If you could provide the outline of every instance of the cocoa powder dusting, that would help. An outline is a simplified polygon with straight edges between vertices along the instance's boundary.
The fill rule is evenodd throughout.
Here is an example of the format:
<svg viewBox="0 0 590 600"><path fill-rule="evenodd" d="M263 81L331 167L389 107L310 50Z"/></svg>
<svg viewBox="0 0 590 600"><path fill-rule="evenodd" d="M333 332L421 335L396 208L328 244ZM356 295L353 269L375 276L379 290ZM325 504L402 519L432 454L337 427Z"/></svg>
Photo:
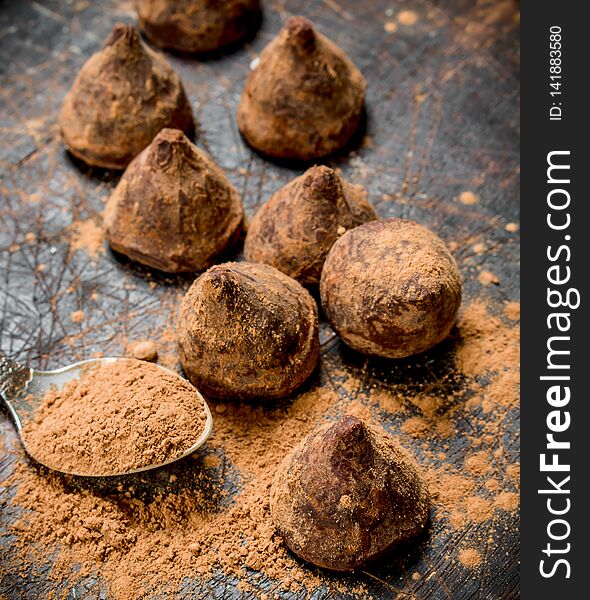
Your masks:
<svg viewBox="0 0 590 600"><path fill-rule="evenodd" d="M113 363L93 367L79 379L69 382L60 390L54 389L46 393L32 420L23 425L23 434L28 452L45 465L67 473L106 475L122 473L154 464L161 464L180 456L194 444L204 430L206 419L203 402L189 383L153 365L133 359L120 359Z"/></svg>
<svg viewBox="0 0 590 600"><path fill-rule="evenodd" d="M72 251L83 250L87 252L91 259L96 260L101 253L104 253L104 237L102 225L97 223L93 218L81 221L75 221L72 225L71 240L70 244Z"/></svg>
<svg viewBox="0 0 590 600"><path fill-rule="evenodd" d="M17 488L13 498L3 501L22 514L7 534L14 536L11 568L15 572L32 562L42 567L53 552L56 558L48 575L57 582L89 576L99 571L110 598L130 600L155 596L173 597L186 587L187 579L235 578L242 593L262 597L257 577L267 578L282 591L294 591L304 597L321 587L336 594L343 589L340 581L295 559L279 538L270 520L269 492L275 472L286 454L314 429L345 414L358 416L373 426L381 426L387 414L390 432L418 458L432 495L431 530L469 533L469 545L479 548L458 558L469 569L486 559L479 549L487 544L506 515L518 510L519 465L503 448L506 412L518 403L518 325L512 320L492 312L485 302L478 300L465 303L447 348L440 351L439 360L449 353L456 367L444 377L445 387L433 391L429 385L406 387L402 380L391 385L376 380L367 386L363 376L324 357L331 374L329 380L314 383L290 401L267 406L214 402L214 431L206 446L190 457L160 471L141 475L107 491L92 487L80 488L58 476L40 471L20 457L15 471L3 485ZM448 437L440 435L441 423L466 437L462 449L449 452ZM354 593L361 597L367 594L362 577L356 575ZM420 419L421 426L409 432L406 423L416 422ZM55 597L66 598L66 591L57 591Z"/></svg>
<svg viewBox="0 0 590 600"><path fill-rule="evenodd" d="M132 343L128 348L128 352L136 359L151 362L155 362L158 358L158 345L154 342L150 340L141 341Z"/></svg>
<svg viewBox="0 0 590 600"><path fill-rule="evenodd" d="M14 524L13 530L19 534L16 544L21 553L34 552L36 561L42 564L50 550L60 548L51 575L57 581L72 575L74 566L80 569L76 576L90 575L98 568L108 584L109 596L121 600L145 598L155 591L173 596L186 577L211 577L221 569L224 574L241 578L251 570L260 571L270 579L280 580L286 590L314 589L326 582L316 574L303 567L289 555L270 522L269 491L275 471L287 450L313 429L324 415L336 415L341 401L333 391L320 387L300 395L289 408L270 410L246 405L234 406L222 413L216 412L214 432L204 453L198 452L179 464L160 492L147 499L142 497L141 486L146 477L104 493L91 488L79 489L54 474L42 473L22 460L5 485L18 485L13 505L25 510L24 516ZM240 492L233 498L227 499L227 489L222 487L233 477L217 479L217 472L239 472ZM223 450L225 458L220 463L217 450ZM243 581L240 586L248 591L250 585ZM365 588L359 583L358 593Z"/></svg>
<svg viewBox="0 0 590 600"><path fill-rule="evenodd" d="M481 556L477 550L473 548L467 548L459 552L459 558L461 562L465 567L470 568L475 568L479 567L482 561Z"/></svg>

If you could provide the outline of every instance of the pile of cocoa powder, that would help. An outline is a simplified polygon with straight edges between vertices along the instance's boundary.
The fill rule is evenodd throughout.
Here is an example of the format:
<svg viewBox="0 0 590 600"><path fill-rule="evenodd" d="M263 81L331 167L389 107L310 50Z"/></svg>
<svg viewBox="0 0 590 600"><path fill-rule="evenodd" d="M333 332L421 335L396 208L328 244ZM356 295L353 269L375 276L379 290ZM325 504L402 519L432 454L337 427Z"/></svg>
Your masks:
<svg viewBox="0 0 590 600"><path fill-rule="evenodd" d="M64 582L100 575L100 586L108 591L108 597L123 600L151 597L194 596L221 577L237 580L239 589L262 599L276 597L274 590L314 593L320 586L336 594L341 590L361 596L368 594L364 582L374 577L366 572L344 581L299 562L285 548L270 522L268 490L277 467L287 451L321 423L347 413L387 427L425 468L435 502L430 529L439 535L446 530L462 541L455 549L458 564L469 570L485 568L487 539L504 517L518 509L518 464L504 448L507 412L518 405L518 330L516 303L506 304L505 315L492 310L483 300L466 303L459 316L458 327L440 353L440 359L455 361L455 371L443 374L444 386L434 391L430 385L405 387L403 382L382 382L346 364L334 362L334 353L325 356L323 370L296 398L264 406L217 402L214 406L214 432L204 449L170 468L125 480L107 489L79 484L37 469L18 452L16 469L3 483L15 496L2 495L2 508L16 515L15 523L3 534L10 537L11 552L5 557L5 570L30 575L31 565L36 565L42 577L54 581L55 599L67 596ZM459 431L466 432L460 448L449 442ZM417 428L406 427L413 420L421 425ZM414 571L412 580L422 576Z"/></svg>
<svg viewBox="0 0 590 600"><path fill-rule="evenodd" d="M118 359L117 361L92 367L78 379L69 382L61 389L53 389L46 393L32 420L27 422L23 428L23 435L28 451L43 464L63 472L90 475L113 475L168 462L183 455L198 439L205 429L206 415L202 399L188 382L154 365L136 359Z"/></svg>

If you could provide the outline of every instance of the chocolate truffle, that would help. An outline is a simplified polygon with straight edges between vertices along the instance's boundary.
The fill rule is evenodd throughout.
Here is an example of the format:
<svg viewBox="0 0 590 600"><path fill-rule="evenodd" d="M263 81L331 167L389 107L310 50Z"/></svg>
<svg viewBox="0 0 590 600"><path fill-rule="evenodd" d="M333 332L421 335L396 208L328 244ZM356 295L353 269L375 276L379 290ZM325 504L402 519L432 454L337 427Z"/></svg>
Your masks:
<svg viewBox="0 0 590 600"><path fill-rule="evenodd" d="M277 471L270 492L271 515L278 532L292 551L301 558L318 566L338 571L352 571L420 533L428 520L430 501L427 488L413 459L382 429L373 428L354 416L345 416L334 424L328 424L309 435L285 458Z"/></svg>
<svg viewBox="0 0 590 600"><path fill-rule="evenodd" d="M226 0L222 2L218 0L135 0L141 30L150 41L159 47L186 52L205 52L212 51L240 40L254 28L260 16L260 0Z"/></svg>
<svg viewBox="0 0 590 600"><path fill-rule="evenodd" d="M394 218L364 224L346 233L334 244L325 261L320 282L321 302L329 321L345 343L362 353L390 358L406 357L427 350L444 339L452 328L461 299L461 280L456 263L442 240L428 229L412 221Z"/></svg>
<svg viewBox="0 0 590 600"><path fill-rule="evenodd" d="M286 396L302 384L313 371L318 360L319 350L317 308L314 300L300 284L271 266L244 262L221 264L213 267L199 277L190 288L182 303L177 329L181 364L190 381L207 396L223 399L276 398Z"/></svg>
<svg viewBox="0 0 590 600"><path fill-rule="evenodd" d="M304 284L318 284L325 258L333 244L344 232L365 222L377 219L377 215L367 200L363 187L346 182L333 170L325 166L314 166L276 192L259 210L250 224L245 243L245 255L248 260L272 265Z"/></svg>
<svg viewBox="0 0 590 600"><path fill-rule="evenodd" d="M303 17L292 17L278 35L261 53L258 66L249 74L238 110L238 127L248 143L263 154L271 157L307 160L331 154L345 145L357 129L362 113L366 85L362 74L339 47L314 29L311 23Z"/></svg>
<svg viewBox="0 0 590 600"><path fill-rule="evenodd" d="M107 240L113 249L141 263L166 272L191 272L203 270L211 265L215 257L226 249L239 235L243 220L243 211L240 195L227 179L222 169L179 130L163 129L146 149L131 162L107 202L104 220Z"/></svg>
<svg viewBox="0 0 590 600"><path fill-rule="evenodd" d="M122 169L149 144L158 132L165 127L177 128L191 136L195 130L191 107L179 78L162 56L143 45L136 30L130 25L116 24L102 50L91 57L81 69L63 103L59 120L63 138L67 148L72 154L90 165L106 168Z"/></svg>

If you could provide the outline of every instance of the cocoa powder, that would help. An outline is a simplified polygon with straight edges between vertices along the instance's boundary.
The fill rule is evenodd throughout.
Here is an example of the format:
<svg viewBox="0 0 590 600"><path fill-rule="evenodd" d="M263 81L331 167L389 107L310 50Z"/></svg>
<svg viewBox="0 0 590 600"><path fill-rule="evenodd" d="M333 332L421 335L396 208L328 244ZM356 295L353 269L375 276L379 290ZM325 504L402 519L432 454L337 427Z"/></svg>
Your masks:
<svg viewBox="0 0 590 600"><path fill-rule="evenodd" d="M92 260L96 261L101 253L104 253L104 237L102 225L97 223L95 219L91 218L90 219L73 222L71 228L71 237L70 246L73 251L85 250Z"/></svg>
<svg viewBox="0 0 590 600"><path fill-rule="evenodd" d="M456 367L443 377L446 387L433 390L430 385L407 387L402 380L390 384L373 377L367 385L365 369L361 373L325 354L322 368L330 372L328 380L315 381L291 400L268 406L214 402L214 431L206 446L184 461L105 491L94 487L79 489L56 475L39 472L19 454L17 469L3 483L15 493L2 507L21 515L7 531L12 549L5 562L12 573L28 573L32 564L55 583L55 598L66 598L68 588L62 581L74 582L99 572L109 598L120 600L196 595L221 578L234 581L243 594L262 598L268 589L305 595L321 587L336 596L341 592L366 597L362 573L347 583L310 568L293 558L277 535L270 521L269 491L275 472L284 456L317 426L345 414L353 414L374 425L382 425L385 414L390 432L416 455L424 470L433 498L432 535L466 541L457 546L457 561L475 565L479 562L471 552L459 559L460 548L476 548L483 569L488 556L483 549L492 542L497 525L518 509L519 464L503 448L506 411L516 406L518 399L518 325L481 300L469 301L459 313L457 329L451 334L449 351ZM466 436L460 446L449 444L450 437L439 435L441 421ZM401 426L417 416L427 426L410 436ZM54 552L56 558L48 572L42 568ZM433 577L436 571L426 571L423 578ZM194 590L185 581L196 581Z"/></svg>
<svg viewBox="0 0 590 600"><path fill-rule="evenodd" d="M95 475L119 474L151 465L164 463L180 456L194 444L204 430L206 418L203 402L189 383L156 366L133 359L120 359L113 363L93 367L79 379L69 382L61 390L53 389L46 393L32 420L22 428L27 450L44 465L69 473Z"/></svg>

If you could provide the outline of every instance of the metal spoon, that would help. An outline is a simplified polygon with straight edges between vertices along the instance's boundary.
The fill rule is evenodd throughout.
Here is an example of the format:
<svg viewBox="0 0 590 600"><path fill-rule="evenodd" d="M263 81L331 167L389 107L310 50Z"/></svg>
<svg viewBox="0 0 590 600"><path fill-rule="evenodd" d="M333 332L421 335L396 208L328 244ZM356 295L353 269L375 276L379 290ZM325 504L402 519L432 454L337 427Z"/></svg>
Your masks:
<svg viewBox="0 0 590 600"><path fill-rule="evenodd" d="M63 473L88 477L95 477L118 476L141 472L161 467L181 459L191 454L204 444L212 432L212 416L206 401L195 388L195 392L203 403L206 415L205 428L193 445L180 456L163 462L120 473L86 473L72 472L45 465L40 457L35 456L28 448L22 434L23 426L26 421L32 418L46 392L55 387L59 389L68 382L80 378L84 370L93 365L113 363L118 359L111 357L105 358L84 360L53 371L37 371L6 358L0 355L0 396L8 410L13 420L21 442L26 452L37 462L49 468ZM179 375L168 369L157 365L160 369L181 379Z"/></svg>

